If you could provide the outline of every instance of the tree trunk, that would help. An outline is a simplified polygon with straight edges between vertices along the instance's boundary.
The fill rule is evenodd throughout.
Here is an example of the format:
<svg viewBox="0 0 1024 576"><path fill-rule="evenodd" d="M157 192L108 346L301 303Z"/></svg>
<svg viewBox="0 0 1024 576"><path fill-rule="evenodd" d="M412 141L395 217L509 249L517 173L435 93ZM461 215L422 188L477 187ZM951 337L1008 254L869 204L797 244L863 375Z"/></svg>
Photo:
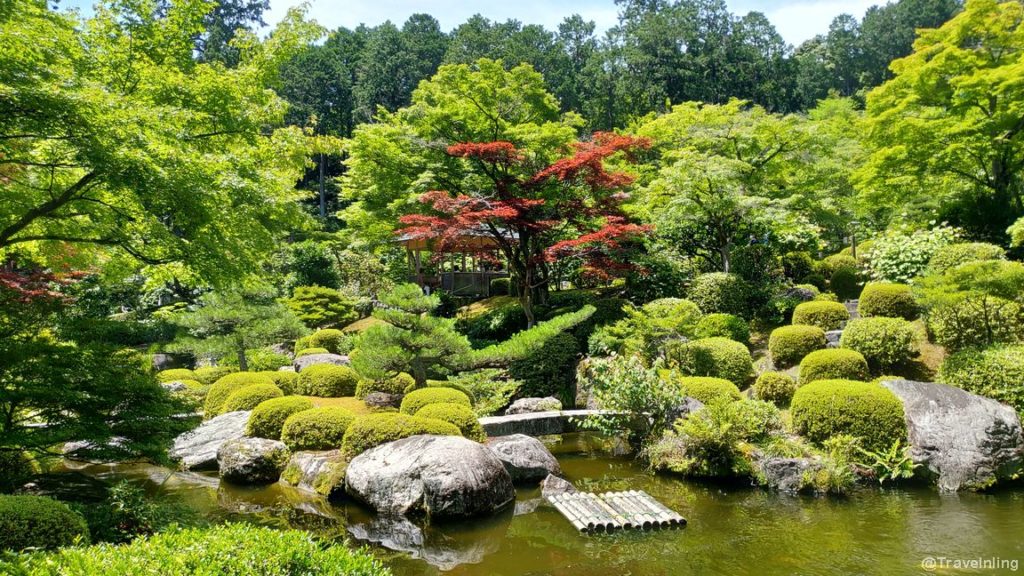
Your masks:
<svg viewBox="0 0 1024 576"><path fill-rule="evenodd" d="M246 354L244 347L238 347L238 355L239 367L240 371L244 372L248 370L248 366Z"/></svg>
<svg viewBox="0 0 1024 576"><path fill-rule="evenodd" d="M325 180L325 158L322 152L319 159L319 214L321 219L326 219L326 203Z"/></svg>
<svg viewBox="0 0 1024 576"><path fill-rule="evenodd" d="M730 273L731 260L730 249L728 245L724 245L719 248L719 252L721 257L722 268L725 273Z"/></svg>

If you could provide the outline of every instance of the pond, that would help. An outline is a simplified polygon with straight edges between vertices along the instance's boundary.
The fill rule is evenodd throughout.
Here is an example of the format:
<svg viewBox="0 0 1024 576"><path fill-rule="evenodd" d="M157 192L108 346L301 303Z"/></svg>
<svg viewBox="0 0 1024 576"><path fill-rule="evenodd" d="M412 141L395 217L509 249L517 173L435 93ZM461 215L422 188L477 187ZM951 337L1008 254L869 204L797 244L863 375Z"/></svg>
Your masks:
<svg viewBox="0 0 1024 576"><path fill-rule="evenodd" d="M538 489L519 489L516 510L489 519L422 528L410 523L381 520L351 502L331 504L279 485L260 488L219 487L216 477L172 473L167 469L145 465L83 466L79 471L106 479L127 478L196 508L216 519L246 519L268 525L302 527L332 538L348 537L366 544L400 576L433 575L536 575L545 574L628 575L903 574L922 573L921 564L928 558L968 561L1000 559L1024 564L1024 490L1004 490L989 494L940 495L928 487L894 490L862 489L846 498L796 497L743 487L697 483L651 474L610 441L590 434L569 434L549 440L567 478L583 491L643 489L690 521L685 529L581 535L551 507L540 506ZM1001 569L939 568L937 574L1012 574L1012 565Z"/></svg>

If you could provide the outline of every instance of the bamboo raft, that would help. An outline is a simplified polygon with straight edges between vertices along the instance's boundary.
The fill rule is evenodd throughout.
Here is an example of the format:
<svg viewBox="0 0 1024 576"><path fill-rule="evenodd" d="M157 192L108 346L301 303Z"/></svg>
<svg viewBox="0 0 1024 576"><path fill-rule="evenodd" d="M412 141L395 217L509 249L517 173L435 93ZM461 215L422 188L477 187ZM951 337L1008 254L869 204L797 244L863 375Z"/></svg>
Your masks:
<svg viewBox="0 0 1024 576"><path fill-rule="evenodd" d="M549 497L548 501L581 532L608 532L625 529L649 530L654 529L671 529L685 527L686 521L683 517L666 507L642 490L641 491L607 492L602 494L586 493L566 493Z"/></svg>

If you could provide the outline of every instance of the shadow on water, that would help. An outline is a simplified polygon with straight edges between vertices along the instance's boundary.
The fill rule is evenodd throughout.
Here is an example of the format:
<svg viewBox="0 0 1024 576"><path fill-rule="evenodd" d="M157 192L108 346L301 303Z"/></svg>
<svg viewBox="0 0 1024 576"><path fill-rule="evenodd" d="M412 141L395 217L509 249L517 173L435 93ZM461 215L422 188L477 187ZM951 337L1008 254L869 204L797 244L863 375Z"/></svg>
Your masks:
<svg viewBox="0 0 1024 576"><path fill-rule="evenodd" d="M1024 562L1024 495L1019 487L988 494L941 495L928 488L889 490L867 488L841 499L789 496L741 486L690 482L650 473L630 457L626 445L588 433L543 439L560 461L565 476L581 489L595 492L642 489L689 520L686 529L581 535L551 507L542 504L537 488L519 488L516 506L490 518L443 524L379 517L353 502L330 502L279 484L256 488L221 485L215 476L175 472L151 465L77 466L75 478L85 485L90 478L108 481L124 478L144 486L151 492L195 508L214 520L243 520L278 527L297 527L313 531L329 539L366 545L400 576L454 575L483 576L559 574L616 575L759 575L778 574L831 575L862 574L896 575L921 573L920 564L925 557L970 558L1000 558ZM938 571L947 574L1000 574L1000 570L948 570Z"/></svg>

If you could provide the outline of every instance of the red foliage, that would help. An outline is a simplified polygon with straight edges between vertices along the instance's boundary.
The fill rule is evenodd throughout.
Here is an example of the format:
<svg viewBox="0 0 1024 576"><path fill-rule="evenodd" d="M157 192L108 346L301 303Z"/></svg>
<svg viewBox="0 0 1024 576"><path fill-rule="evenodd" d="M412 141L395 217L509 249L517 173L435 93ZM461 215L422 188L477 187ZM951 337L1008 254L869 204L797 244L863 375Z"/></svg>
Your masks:
<svg viewBox="0 0 1024 576"><path fill-rule="evenodd" d="M615 134L606 132L596 132L592 142L580 142L575 145L576 153L572 156L558 161L533 176L536 183L553 177L562 182L573 181L581 181L596 189L613 189L625 187L632 183L634 177L622 172L608 172L604 166L604 160L619 152L632 153L639 149L648 149L651 145L649 139Z"/></svg>
<svg viewBox="0 0 1024 576"><path fill-rule="evenodd" d="M511 142L503 141L494 141L496 142L478 143L468 142L451 145L447 149L447 153L452 156L468 158L475 158L489 162L494 162L511 163L523 159Z"/></svg>
<svg viewBox="0 0 1024 576"><path fill-rule="evenodd" d="M38 271L16 271L2 270L0 274L0 301L6 303L29 304L44 301L54 302L68 300L67 296L58 290L62 286L69 284L73 279L77 278L78 274L56 275L50 272Z"/></svg>

